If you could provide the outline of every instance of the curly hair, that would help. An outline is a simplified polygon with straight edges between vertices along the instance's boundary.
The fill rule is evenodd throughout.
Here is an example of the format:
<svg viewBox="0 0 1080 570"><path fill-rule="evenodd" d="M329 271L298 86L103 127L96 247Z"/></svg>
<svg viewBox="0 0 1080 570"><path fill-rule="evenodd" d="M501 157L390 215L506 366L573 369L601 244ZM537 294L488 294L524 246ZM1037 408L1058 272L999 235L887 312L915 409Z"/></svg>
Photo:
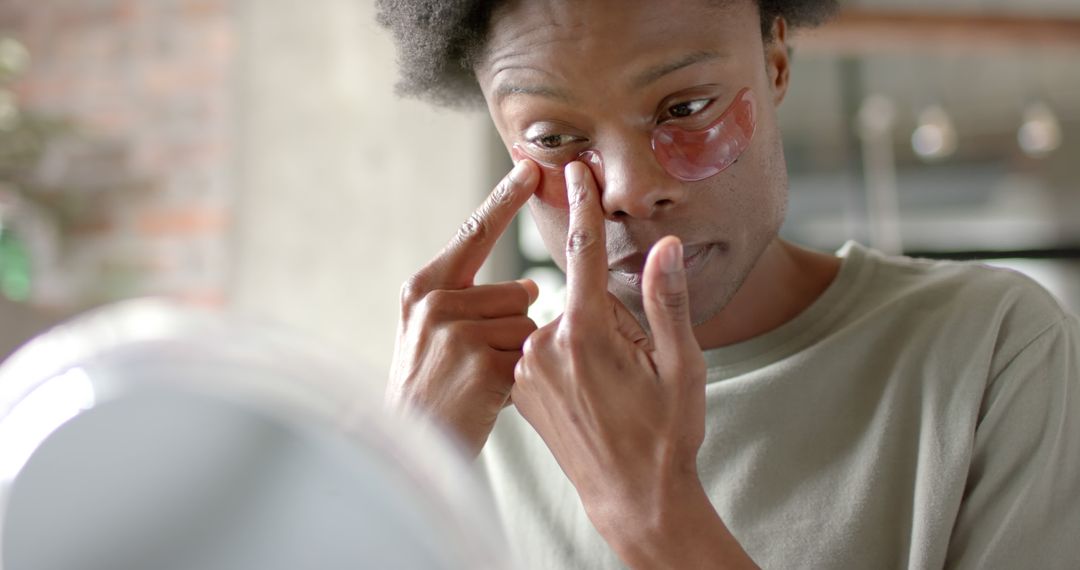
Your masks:
<svg viewBox="0 0 1080 570"><path fill-rule="evenodd" d="M380 25L390 30L397 45L400 74L397 90L399 95L427 100L443 106L462 108L479 106L483 100L474 73L474 65L485 44L491 15L501 1L497 0L377 0L377 20ZM776 17L783 17L791 28L816 26L828 19L837 10L838 0L755 0L759 7L762 35L766 41L771 39L772 23Z"/></svg>

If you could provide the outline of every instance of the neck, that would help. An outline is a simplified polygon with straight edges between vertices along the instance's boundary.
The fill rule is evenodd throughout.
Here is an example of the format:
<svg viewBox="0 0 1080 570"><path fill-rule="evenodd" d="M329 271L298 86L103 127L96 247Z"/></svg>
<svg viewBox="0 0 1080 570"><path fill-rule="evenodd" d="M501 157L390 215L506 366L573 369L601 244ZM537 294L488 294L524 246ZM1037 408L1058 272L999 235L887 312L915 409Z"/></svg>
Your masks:
<svg viewBox="0 0 1080 570"><path fill-rule="evenodd" d="M773 330L794 318L813 303L826 289L836 276L840 266L840 260L834 256L808 250L777 238L769 245L736 293L720 312L695 328L695 334L702 350L730 345L750 339Z"/></svg>

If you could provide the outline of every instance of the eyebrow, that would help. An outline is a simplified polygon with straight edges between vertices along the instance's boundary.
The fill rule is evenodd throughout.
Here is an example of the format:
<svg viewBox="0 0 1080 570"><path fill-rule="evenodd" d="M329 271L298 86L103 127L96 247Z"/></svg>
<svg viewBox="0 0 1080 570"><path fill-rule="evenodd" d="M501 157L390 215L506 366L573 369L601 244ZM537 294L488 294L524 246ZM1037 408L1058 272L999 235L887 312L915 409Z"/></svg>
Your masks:
<svg viewBox="0 0 1080 570"><path fill-rule="evenodd" d="M689 54L679 59L653 67L636 76L632 82L632 86L636 88L642 88L654 82L667 75L679 70L701 62L721 58L719 53L712 51L697 51Z"/></svg>
<svg viewBox="0 0 1080 570"><path fill-rule="evenodd" d="M634 88L642 88L670 74L682 69L702 62L720 58L720 54L713 51L698 51L686 55L676 60L655 66L635 76L631 83ZM572 102L573 98L569 93L561 89L538 85L524 85L507 82L499 83L494 93L496 104L500 104L507 97L517 95L526 95L543 97L563 102ZM499 70L501 72L515 67L506 67Z"/></svg>

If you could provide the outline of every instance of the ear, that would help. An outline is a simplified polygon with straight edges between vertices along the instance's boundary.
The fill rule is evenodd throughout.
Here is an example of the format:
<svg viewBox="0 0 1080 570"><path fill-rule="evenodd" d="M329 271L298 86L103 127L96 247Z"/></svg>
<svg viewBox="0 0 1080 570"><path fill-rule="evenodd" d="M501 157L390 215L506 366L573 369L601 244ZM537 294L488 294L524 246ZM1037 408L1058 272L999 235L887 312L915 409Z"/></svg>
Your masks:
<svg viewBox="0 0 1080 570"><path fill-rule="evenodd" d="M773 20L771 38L765 46L765 61L767 68L769 83L773 96L774 105L779 107L784 99L789 84L791 51L786 40L787 24L784 18L778 16Z"/></svg>

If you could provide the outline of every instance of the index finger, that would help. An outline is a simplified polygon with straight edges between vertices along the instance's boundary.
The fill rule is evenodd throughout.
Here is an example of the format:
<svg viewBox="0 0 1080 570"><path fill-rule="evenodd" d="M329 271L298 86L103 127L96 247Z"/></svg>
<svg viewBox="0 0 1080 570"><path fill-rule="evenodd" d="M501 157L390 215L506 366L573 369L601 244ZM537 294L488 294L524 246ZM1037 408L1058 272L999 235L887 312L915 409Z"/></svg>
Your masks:
<svg viewBox="0 0 1080 570"><path fill-rule="evenodd" d="M604 218L597 188L591 171L583 162L572 162L564 169L570 206L569 228L566 245L567 283L567 313L582 313L596 310L603 306L607 295L608 267Z"/></svg>
<svg viewBox="0 0 1080 570"><path fill-rule="evenodd" d="M520 160L514 167L497 185L485 200L462 225L455 236L441 252L420 271L428 285L437 288L459 289L471 286L478 271L492 250L497 240L504 232L520 208L535 191L539 176L538 168L531 160Z"/></svg>

